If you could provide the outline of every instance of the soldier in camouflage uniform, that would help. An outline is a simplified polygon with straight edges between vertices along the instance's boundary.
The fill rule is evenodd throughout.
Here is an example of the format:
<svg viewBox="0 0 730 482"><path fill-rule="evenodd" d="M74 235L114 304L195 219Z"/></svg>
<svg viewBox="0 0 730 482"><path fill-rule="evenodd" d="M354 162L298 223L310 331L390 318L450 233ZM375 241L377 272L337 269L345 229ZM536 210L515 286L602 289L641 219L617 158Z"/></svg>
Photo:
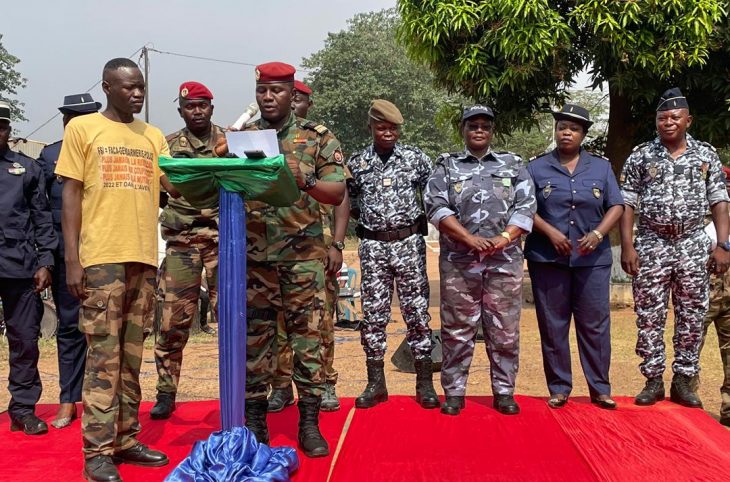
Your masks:
<svg viewBox="0 0 730 482"><path fill-rule="evenodd" d="M704 215L710 208L717 231L718 246L710 256L710 267L718 274L725 272L729 262L727 193L719 159L712 145L695 140L686 132L692 121L686 99L677 88L664 92L657 108L656 125L659 136L655 140L637 146L626 161L620 179L626 207L621 219L622 267L633 278L633 290L638 331L636 352L643 360L640 366L641 373L647 378L646 386L635 399L637 405L650 405L664 398L665 393L662 375L665 369L666 356L663 338L668 308L668 296L671 288L675 315L673 379L671 389L671 401L690 407L702 407L701 401L690 385L691 380L699 371L699 351L704 320L708 307L708 258L711 242L702 229ZM638 234L632 245L634 211L639 208Z"/></svg>
<svg viewBox="0 0 730 482"><path fill-rule="evenodd" d="M357 232L362 241L359 248L362 276L361 291L364 322L361 329L361 343L365 349L368 381L365 391L354 401L357 408L368 408L387 400L388 395L384 375L384 357L386 349L386 327L390 320L393 289L395 283L402 312L407 328L407 340L414 356L417 376L416 401L425 408L437 408L440 403L433 387L432 376L430 316L428 312L429 286L426 271L426 249L423 237L426 233L426 219L417 193L424 188L432 169L431 160L419 149L397 143L403 118L396 106L385 100L377 99L372 102L369 111L369 127L374 143L350 158L347 164L353 178L347 183L355 217L359 217Z"/></svg>
<svg viewBox="0 0 730 482"><path fill-rule="evenodd" d="M291 109L295 68L287 64L273 62L257 66L256 72L256 98L262 118L245 129L276 129L280 147L302 193L300 197L291 207L277 208L261 202L247 202L247 352L246 425L261 443L268 443L269 437L266 419L268 405L267 388L273 382L277 319L283 315L290 344L294 353L294 380L299 396L298 408L300 413L298 442L305 454L311 457L326 456L329 452L328 444L319 431L318 420L324 383L321 344L322 321L325 303L323 259L326 255L320 212L320 203L340 205L345 190L340 143L326 127L296 117Z"/></svg>
<svg viewBox="0 0 730 482"><path fill-rule="evenodd" d="M136 439L141 429L138 416L141 393L139 378L145 329L152 320L157 259L157 216L159 205L160 182L172 190L165 177L159 175L158 157L169 154L165 138L158 129L133 117L142 110L145 90L144 78L136 64L128 59L120 58L109 61L104 67L102 87L107 97L106 111L73 118L65 128L62 148L55 172L64 178L62 215L68 290L81 301L79 328L86 335L88 343L82 396L84 407L81 430L85 460L84 475L89 481L121 481L115 462L147 466L163 466L169 461L163 452L152 450Z"/></svg>
<svg viewBox="0 0 730 482"><path fill-rule="evenodd" d="M168 419L175 408L175 399L183 357L183 351L189 337L192 323L197 312L201 286L201 276L204 270L213 313L217 313L218 221L218 208L202 209L193 208L183 197L171 198L160 216L161 234L166 243L166 255L159 277L158 289L164 296L160 333L155 345L155 360L158 372L157 401L151 412L151 419ZM184 82L179 89L179 112L185 123L186 127L166 137L172 157L205 158L216 157L214 151L217 139L224 134L222 129L211 122L214 107L211 102L214 97L207 87L197 82Z"/></svg>
<svg viewBox="0 0 730 482"><path fill-rule="evenodd" d="M335 208L325 204L320 205L324 236L324 242L328 249L325 261L325 286L326 300L322 331L322 346L325 375L325 388L322 398L321 411L336 411L341 407L335 391L338 374L333 365L335 348L334 327L337 299L339 288L337 277L342 264L342 254L349 216L349 199L345 190L345 197L341 204ZM268 412L277 412L294 403L294 397L292 384L293 358L284 321L281 316L278 321L276 371L269 400ZM311 98L312 90L303 82L295 80L292 108L296 116L304 120L313 104ZM334 233L330 227L335 226Z"/></svg>
<svg viewBox="0 0 730 482"><path fill-rule="evenodd" d="M441 381L446 397L441 413L456 415L466 406L464 397L478 325L482 323L490 364L494 407L501 413L510 415L519 413L519 407L513 397L518 366L519 344L519 324L522 300L523 256L520 244L521 234L531 231L536 207L534 186L521 158L513 153L491 151L490 146L494 125L494 114L488 106L476 105L463 110L461 130L466 146L465 152L443 154L438 158L424 198L430 220L440 231L441 320L442 324L443 359Z"/></svg>

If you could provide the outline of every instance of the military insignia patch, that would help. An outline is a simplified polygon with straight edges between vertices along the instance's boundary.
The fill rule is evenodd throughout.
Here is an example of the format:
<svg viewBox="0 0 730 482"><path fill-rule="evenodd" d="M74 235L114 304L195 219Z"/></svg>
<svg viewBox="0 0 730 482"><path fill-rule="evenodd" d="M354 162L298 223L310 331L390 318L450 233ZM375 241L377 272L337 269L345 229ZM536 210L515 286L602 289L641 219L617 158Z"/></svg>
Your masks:
<svg viewBox="0 0 730 482"><path fill-rule="evenodd" d="M340 150L336 150L334 153L334 159L338 164L342 164L343 160L343 156Z"/></svg>
<svg viewBox="0 0 730 482"><path fill-rule="evenodd" d="M625 181L625 174L621 173L619 178L619 182L622 183L626 182Z"/></svg>
<svg viewBox="0 0 730 482"><path fill-rule="evenodd" d="M366 169L367 167L367 161L364 159L362 159L360 163L360 168L362 169Z"/></svg>
<svg viewBox="0 0 730 482"><path fill-rule="evenodd" d="M552 186L550 185L548 185L544 187L543 191L543 195L546 200L550 195L552 191Z"/></svg>
<svg viewBox="0 0 730 482"><path fill-rule="evenodd" d="M601 194L600 189L596 187L593 187L592 190L593 194L596 199L600 198Z"/></svg>
<svg viewBox="0 0 730 482"><path fill-rule="evenodd" d="M463 183L460 181L454 184L454 191L458 194L460 194L462 192L463 188Z"/></svg>
<svg viewBox="0 0 730 482"><path fill-rule="evenodd" d="M185 98L186 98L189 92L190 91L186 88L183 88L180 92L180 97Z"/></svg>
<svg viewBox="0 0 730 482"><path fill-rule="evenodd" d="M709 163L705 162L703 162L701 166L701 168L703 180L706 180L708 175Z"/></svg>
<svg viewBox="0 0 730 482"><path fill-rule="evenodd" d="M187 138L183 136L184 137L180 137L179 141L179 145L182 147L188 147L189 144Z"/></svg>
<svg viewBox="0 0 730 482"><path fill-rule="evenodd" d="M256 68L255 71L255 80L258 81L259 81L260 77L260 72L258 68Z"/></svg>
<svg viewBox="0 0 730 482"><path fill-rule="evenodd" d="M656 177L658 173L658 169L657 166L652 164L652 165L649 166L648 170L648 174L652 179Z"/></svg>

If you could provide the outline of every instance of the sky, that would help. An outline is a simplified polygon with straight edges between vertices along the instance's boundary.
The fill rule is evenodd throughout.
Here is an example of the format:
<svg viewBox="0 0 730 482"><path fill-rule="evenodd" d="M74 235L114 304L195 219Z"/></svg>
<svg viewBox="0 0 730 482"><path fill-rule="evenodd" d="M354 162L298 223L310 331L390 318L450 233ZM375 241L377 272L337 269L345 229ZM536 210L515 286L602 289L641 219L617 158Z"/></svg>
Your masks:
<svg viewBox="0 0 730 482"><path fill-rule="evenodd" d="M348 20L356 14L394 7L397 0L310 0L303 2L288 0L177 0L124 0L120 1L98 0L27 0L14 2L11 9L4 9L1 33L3 46L22 61L15 67L28 82L16 98L22 101L28 122L13 122L15 133L20 137L26 137L57 113L65 95L90 92L96 101L106 102L100 86L87 90L100 80L103 64L114 57L127 57L144 46L162 51L253 64L275 61L290 63L299 69L301 61L323 47L328 34L346 29ZM176 109L178 88L182 82L193 80L204 83L214 94L214 124L229 126L254 99L254 66L205 61L150 52L149 95L150 122L167 134L184 127ZM28 138L50 143L62 138L62 124L60 115ZM298 72L297 78L304 78L305 72ZM139 52L132 60L139 60Z"/></svg>

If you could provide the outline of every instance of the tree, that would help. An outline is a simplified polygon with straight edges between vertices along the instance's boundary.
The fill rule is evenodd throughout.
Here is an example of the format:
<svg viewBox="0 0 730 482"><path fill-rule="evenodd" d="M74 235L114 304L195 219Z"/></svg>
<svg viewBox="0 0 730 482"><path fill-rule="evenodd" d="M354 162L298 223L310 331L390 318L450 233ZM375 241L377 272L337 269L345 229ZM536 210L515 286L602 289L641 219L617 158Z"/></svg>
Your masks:
<svg viewBox="0 0 730 482"><path fill-rule="evenodd" d="M346 30L328 35L324 48L303 60L302 64L309 72L305 80L312 87L314 106L309 116L331 128L342 143L345 150L350 153L363 148L372 141L367 129L367 113L371 99L382 98L394 102L399 108L405 120L401 140L406 143L419 147L432 157L454 147L448 122L438 116L439 109L445 104L452 101L444 90L435 88L432 75L429 69L410 60L407 56L405 48L396 42L396 31L399 21L394 8L377 12L359 14L350 19Z"/></svg>
<svg viewBox="0 0 730 482"><path fill-rule="evenodd" d="M21 60L10 54L2 44L2 34L0 34L0 99L10 104L13 118L22 121L27 120L23 115L22 105L25 105L17 100L11 100L9 96L17 95L18 89L24 87L26 83L26 79L21 76L14 68Z"/></svg>
<svg viewBox="0 0 730 482"><path fill-rule="evenodd" d="M489 1L459 0L399 0L398 6L402 21L398 34L412 58L428 66L434 74L437 84L450 92L485 101L493 106L499 117L499 125L507 133L537 125L539 112L546 106L563 104L568 90L582 71L588 70L594 87L607 86L610 108L605 152L618 171L634 144L650 138L654 129L654 108L661 91L676 84L683 88L698 119L696 130L713 133L712 140L722 146L730 143L726 99L730 99L730 89L727 82L727 1L655 0L651 1L619 0L511 0ZM708 60L717 55L726 60L722 66L708 65ZM710 90L724 96L719 103L717 95L706 97Z"/></svg>

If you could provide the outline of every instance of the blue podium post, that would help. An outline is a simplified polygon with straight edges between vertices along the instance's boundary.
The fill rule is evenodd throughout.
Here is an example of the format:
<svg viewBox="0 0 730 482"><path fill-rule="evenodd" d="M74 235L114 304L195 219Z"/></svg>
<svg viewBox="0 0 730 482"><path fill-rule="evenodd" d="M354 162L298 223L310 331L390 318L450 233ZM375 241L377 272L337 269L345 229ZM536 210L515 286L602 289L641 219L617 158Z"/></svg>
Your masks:
<svg viewBox="0 0 730 482"><path fill-rule="evenodd" d="M246 355L246 224L244 203L242 195L220 188L218 289L219 293L218 313L219 327L219 380L221 429L227 431L235 427L243 427L245 415Z"/></svg>

